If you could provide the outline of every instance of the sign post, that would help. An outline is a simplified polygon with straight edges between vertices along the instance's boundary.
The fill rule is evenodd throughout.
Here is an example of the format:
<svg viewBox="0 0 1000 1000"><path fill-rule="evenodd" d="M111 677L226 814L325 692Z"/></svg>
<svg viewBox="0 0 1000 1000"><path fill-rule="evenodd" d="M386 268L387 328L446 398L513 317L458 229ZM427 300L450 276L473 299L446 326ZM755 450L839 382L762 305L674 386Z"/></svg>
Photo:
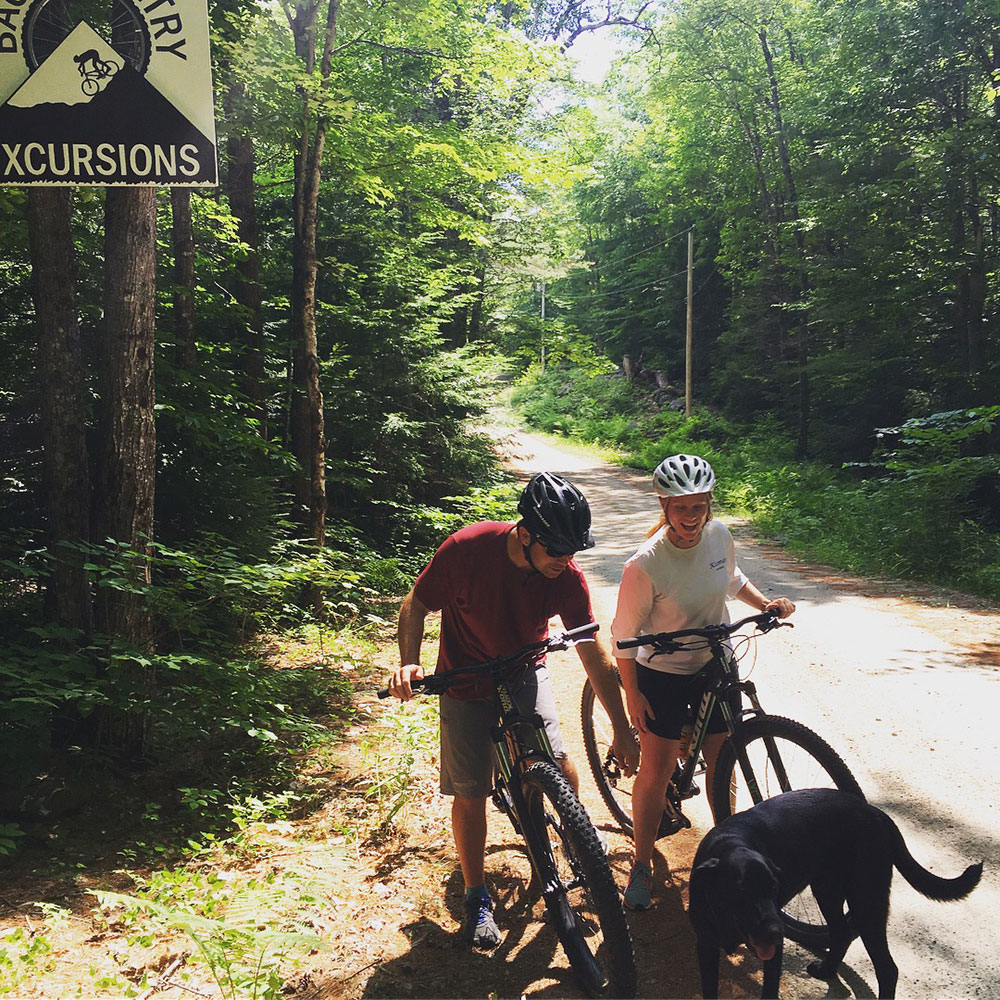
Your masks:
<svg viewBox="0 0 1000 1000"><path fill-rule="evenodd" d="M217 185L217 155L206 0L0 0L0 185L211 186Z"/></svg>

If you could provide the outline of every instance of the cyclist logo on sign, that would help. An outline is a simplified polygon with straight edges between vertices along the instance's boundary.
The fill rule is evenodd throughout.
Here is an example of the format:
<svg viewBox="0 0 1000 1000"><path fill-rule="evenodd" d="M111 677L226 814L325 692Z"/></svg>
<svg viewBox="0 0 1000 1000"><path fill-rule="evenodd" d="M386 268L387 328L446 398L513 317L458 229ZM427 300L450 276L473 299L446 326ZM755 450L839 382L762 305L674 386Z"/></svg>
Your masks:
<svg viewBox="0 0 1000 1000"><path fill-rule="evenodd" d="M102 60L96 49L90 49L73 57L82 78L81 87L84 94L88 96L93 96L103 89L101 81L107 81L117 73L121 66L112 60Z"/></svg>

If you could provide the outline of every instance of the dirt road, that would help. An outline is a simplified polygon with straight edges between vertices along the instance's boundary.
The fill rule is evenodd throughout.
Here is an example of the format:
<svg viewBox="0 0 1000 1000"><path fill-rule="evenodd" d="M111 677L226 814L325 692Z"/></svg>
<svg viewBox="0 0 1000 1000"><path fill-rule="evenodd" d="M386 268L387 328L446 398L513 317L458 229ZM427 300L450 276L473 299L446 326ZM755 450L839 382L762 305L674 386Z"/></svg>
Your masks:
<svg viewBox="0 0 1000 1000"><path fill-rule="evenodd" d="M766 594L790 596L796 603L795 627L760 640L754 677L766 709L798 719L824 736L848 762L871 801L893 815L916 858L940 875L955 876L971 861L987 861L982 885L965 901L947 904L926 900L895 876L889 943L900 970L900 997L993 997L1000 981L995 925L1000 903L1000 809L996 802L1000 700L1000 610L953 595L844 577L824 568L803 565L752 539L735 524L740 565ZM598 548L579 557L592 587L595 610L606 641L622 565L655 520L657 509L646 476L599 464L533 437L521 437L514 463L525 474L544 469L567 475L586 493L593 509ZM689 813L696 827L660 843L654 871L661 883L653 911L631 915L644 996L692 996L699 990L691 952L693 941L683 910L692 851L710 824L704 803L693 799ZM848 953L841 980L830 985L808 978L803 971L813 956L790 943L786 948L783 997L874 997L877 991L872 966L858 941ZM583 772L582 796L598 824L613 832L584 764L578 721L581 672L572 652L552 664L564 729ZM734 955L724 993L756 996L757 962ZM611 855L620 884L627 878L628 843L612 833Z"/></svg>

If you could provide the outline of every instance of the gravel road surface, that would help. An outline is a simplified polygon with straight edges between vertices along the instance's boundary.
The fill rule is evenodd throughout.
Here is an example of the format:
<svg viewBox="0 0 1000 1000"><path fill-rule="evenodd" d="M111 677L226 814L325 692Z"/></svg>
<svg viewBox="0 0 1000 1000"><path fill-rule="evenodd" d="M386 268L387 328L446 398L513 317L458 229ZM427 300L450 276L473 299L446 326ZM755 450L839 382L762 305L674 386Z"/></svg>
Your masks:
<svg viewBox="0 0 1000 1000"><path fill-rule="evenodd" d="M964 901L943 904L924 899L896 873L889 927L890 946L900 970L899 997L993 998L1000 992L997 921L1000 910L1000 808L997 803L1000 702L1000 609L968 598L917 587L845 577L827 568L801 564L729 520L736 537L739 564L765 594L791 597L797 604L794 627L760 639L753 676L766 710L803 722L824 737L847 761L871 801L896 819L915 858L939 875L955 876L974 860L987 862L982 884ZM658 509L647 476L601 463L535 436L519 437L512 464L525 475L544 470L565 474L583 490L592 505L597 548L578 557L591 585L596 615L607 643L622 565L655 521ZM660 843L655 875L662 881L653 911L631 915L645 996L658 996L654 977L674 946L689 948L692 940L683 912L691 854L710 823L704 802L696 798L688 811L695 827ZM829 984L810 979L803 971L813 955L788 942L781 989L784 997L875 997L877 989L872 966L860 941L850 947L839 981ZM553 664L563 725L583 776L582 796L599 825L615 832L586 770L578 726L581 671L572 652ZM754 960L739 955L730 960L733 995L753 995ZM611 837L618 882L627 879L627 843ZM694 956L674 954L673 961L689 963Z"/></svg>

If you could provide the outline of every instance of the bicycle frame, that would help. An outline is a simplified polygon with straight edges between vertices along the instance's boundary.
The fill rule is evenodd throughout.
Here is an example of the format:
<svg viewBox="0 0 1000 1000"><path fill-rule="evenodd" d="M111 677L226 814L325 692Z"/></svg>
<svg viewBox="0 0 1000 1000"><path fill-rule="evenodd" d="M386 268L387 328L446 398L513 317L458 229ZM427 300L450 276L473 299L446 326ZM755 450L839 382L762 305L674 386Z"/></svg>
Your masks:
<svg viewBox="0 0 1000 1000"><path fill-rule="evenodd" d="M555 764L555 756L540 715L536 714L530 720L523 716L515 704L506 680L495 676L494 681L495 694L501 720L493 729L491 735L495 750L499 772L508 784L513 784L514 772L522 773L529 759L547 759ZM531 727L537 734L540 750L528 746L520 737L518 729Z"/></svg>
<svg viewBox="0 0 1000 1000"><path fill-rule="evenodd" d="M712 657L707 666L715 675L704 694L696 714L685 761L672 785L678 798L685 798L693 785L697 765L707 734L707 724L718 702L730 736L735 734L745 719L765 715L756 692L756 686L752 681L739 679L735 660L718 635L707 638ZM756 803L763 798L746 751L740 750L736 756L752 797ZM791 787L777 747L771 740L766 740L779 783L785 791ZM735 715L728 696L735 691L746 695L751 707Z"/></svg>
<svg viewBox="0 0 1000 1000"><path fill-rule="evenodd" d="M547 865L544 858L535 856L535 837L527 834L532 820L527 808L520 778L531 762L542 760L558 765L541 716L537 713L530 719L523 715L515 704L506 680L495 675L494 688L501 721L491 731L497 765L492 796L494 802L510 819L517 833L522 835L531 858L533 870L546 881L541 887L543 896L560 890L559 874ZM572 858L573 880L561 886L567 890L577 888L581 883L580 875ZM536 735L538 747L529 746L521 736L521 730L531 728Z"/></svg>
<svg viewBox="0 0 1000 1000"><path fill-rule="evenodd" d="M741 681L732 674L736 668L720 658L713 665L721 674L704 693L695 717L686 760L677 779L674 783L676 792L682 799L693 784L698 761L705 741L708 735L707 723L718 703L730 735L736 731L746 716L756 716L765 714L757 697L755 685L749 681ZM731 691L738 691L747 696L752 707L741 712L738 716L734 714L727 696ZM749 766L749 761L740 761L749 785L756 789L756 783Z"/></svg>

